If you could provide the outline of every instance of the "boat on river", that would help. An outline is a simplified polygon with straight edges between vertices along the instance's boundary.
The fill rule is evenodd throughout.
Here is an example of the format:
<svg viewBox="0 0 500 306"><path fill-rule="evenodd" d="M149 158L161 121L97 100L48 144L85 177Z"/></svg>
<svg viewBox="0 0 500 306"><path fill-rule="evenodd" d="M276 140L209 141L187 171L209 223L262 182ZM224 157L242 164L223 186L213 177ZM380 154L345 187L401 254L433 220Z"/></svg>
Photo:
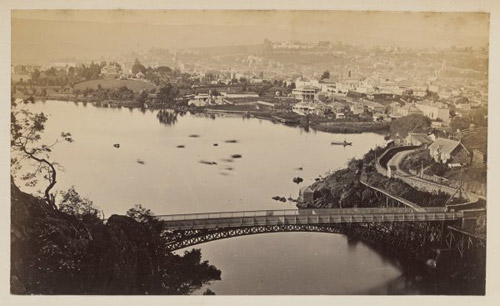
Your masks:
<svg viewBox="0 0 500 306"><path fill-rule="evenodd" d="M348 142L345 140L342 142L336 142L332 141L331 144L332 145L336 145L351 146L352 144L352 142Z"/></svg>

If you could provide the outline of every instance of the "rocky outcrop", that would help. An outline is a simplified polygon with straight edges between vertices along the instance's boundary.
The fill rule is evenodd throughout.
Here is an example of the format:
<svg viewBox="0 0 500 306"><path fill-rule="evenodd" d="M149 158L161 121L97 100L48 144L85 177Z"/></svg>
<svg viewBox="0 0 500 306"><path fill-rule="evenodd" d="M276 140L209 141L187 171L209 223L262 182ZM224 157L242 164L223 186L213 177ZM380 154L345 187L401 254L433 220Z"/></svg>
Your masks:
<svg viewBox="0 0 500 306"><path fill-rule="evenodd" d="M11 293L16 294L154 294L159 292L157 242L156 235L147 227L126 216L112 215L105 224L99 219L81 220L50 208L43 201L21 191L12 183L11 193Z"/></svg>

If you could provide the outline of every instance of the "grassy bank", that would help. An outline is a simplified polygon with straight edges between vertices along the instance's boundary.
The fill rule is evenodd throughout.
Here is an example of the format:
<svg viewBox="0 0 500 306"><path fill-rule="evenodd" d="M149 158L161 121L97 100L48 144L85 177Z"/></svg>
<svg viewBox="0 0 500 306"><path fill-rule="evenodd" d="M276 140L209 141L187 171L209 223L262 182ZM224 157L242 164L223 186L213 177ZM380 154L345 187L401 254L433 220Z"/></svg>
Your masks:
<svg viewBox="0 0 500 306"><path fill-rule="evenodd" d="M384 134L389 133L390 123L386 122L338 122L323 122L315 124L311 124L311 127L319 131L334 133L353 133L374 132Z"/></svg>

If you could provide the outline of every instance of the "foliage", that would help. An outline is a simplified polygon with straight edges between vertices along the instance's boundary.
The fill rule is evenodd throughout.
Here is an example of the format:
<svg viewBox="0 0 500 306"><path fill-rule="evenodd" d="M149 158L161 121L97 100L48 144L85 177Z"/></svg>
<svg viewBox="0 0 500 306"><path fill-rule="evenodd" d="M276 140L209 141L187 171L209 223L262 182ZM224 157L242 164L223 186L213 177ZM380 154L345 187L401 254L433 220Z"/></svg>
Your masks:
<svg viewBox="0 0 500 306"><path fill-rule="evenodd" d="M76 217L81 220L98 219L102 217L102 215L94 204L90 199L80 196L73 186L66 191L61 191L62 199L59 205L59 210L65 213Z"/></svg>
<svg viewBox="0 0 500 306"><path fill-rule="evenodd" d="M99 64L93 62L89 65L83 64L79 66L66 68L58 68L52 67L42 71L36 69L31 73L29 83L30 85L53 86L59 85L62 86L70 86L81 81L97 79L100 77L101 69L106 65L105 61ZM119 64L113 63L117 66Z"/></svg>
<svg viewBox="0 0 500 306"><path fill-rule="evenodd" d="M457 130L461 130L469 128L470 124L470 120L468 118L464 118L460 117L457 116L452 119L450 123L450 127L451 127L453 132L456 132Z"/></svg>
<svg viewBox="0 0 500 306"><path fill-rule="evenodd" d="M149 97L148 98L148 93L144 90L136 97L136 101L140 104L141 107L145 107L144 106L147 101Z"/></svg>
<svg viewBox="0 0 500 306"><path fill-rule="evenodd" d="M145 73L146 71L146 70L145 66L140 63L138 59L135 59L134 63L132 67L132 73L135 74L140 73L138 72Z"/></svg>
<svg viewBox="0 0 500 306"><path fill-rule="evenodd" d="M12 158L11 161L11 174L15 177L21 169L21 161L26 160L33 162L33 168L21 176L21 179L25 181L27 186L36 186L40 175L49 183L44 192L45 202L56 210L55 200L55 196L51 191L57 182L57 171L60 167L58 163L50 160L50 154L54 146L62 141L69 142L73 142L71 133L61 132L60 137L62 138L56 139L51 145L39 144L48 117L43 113L34 113L20 106L12 99L11 108L11 127L10 125ZM25 99L24 104L29 103Z"/></svg>
<svg viewBox="0 0 500 306"><path fill-rule="evenodd" d="M321 77L321 80L325 79L329 79L330 77L330 73L327 69L326 71L324 71Z"/></svg>
<svg viewBox="0 0 500 306"><path fill-rule="evenodd" d="M403 117L399 118L395 120L391 123L390 129L391 135L395 138L400 137L405 138L410 133L416 133L427 132L430 128L431 124L431 120L427 117L419 114L413 114Z"/></svg>
<svg viewBox="0 0 500 306"><path fill-rule="evenodd" d="M169 83L168 85L162 86L159 90L157 94L157 97L159 101L162 105L168 105L173 104L174 100L177 96L179 94L179 90L176 87Z"/></svg>
<svg viewBox="0 0 500 306"><path fill-rule="evenodd" d="M152 236L157 243L157 253L160 254L160 261L159 265L161 288L163 294L188 294L198 289L212 281L221 279L221 271L211 265L206 261L201 261L201 252L198 248L190 251L186 251L183 256L171 253L162 249L166 242L165 240L167 236L163 231L161 221L159 221L151 210L144 207L140 204L136 204L133 208L129 209L126 214L130 217L144 225L148 228Z"/></svg>
<svg viewBox="0 0 500 306"><path fill-rule="evenodd" d="M221 280L221 271L206 261L201 261L201 253L200 249L192 249L194 250L184 252L183 256L168 253L162 267L162 289L164 294L180 295L184 294L188 294L200 288L205 284L209 283L214 280Z"/></svg>
<svg viewBox="0 0 500 306"><path fill-rule="evenodd" d="M146 222L150 222L152 218L153 219L154 215L151 210L144 207L140 204L136 204L134 207L127 210L126 214L127 216L132 218L138 222L144 223Z"/></svg>
<svg viewBox="0 0 500 306"><path fill-rule="evenodd" d="M216 293L209 288L207 288L203 294L204 295L216 295Z"/></svg>
<svg viewBox="0 0 500 306"><path fill-rule="evenodd" d="M449 169L446 164L433 162L430 166L425 172L426 172L426 174L441 176L444 176Z"/></svg>

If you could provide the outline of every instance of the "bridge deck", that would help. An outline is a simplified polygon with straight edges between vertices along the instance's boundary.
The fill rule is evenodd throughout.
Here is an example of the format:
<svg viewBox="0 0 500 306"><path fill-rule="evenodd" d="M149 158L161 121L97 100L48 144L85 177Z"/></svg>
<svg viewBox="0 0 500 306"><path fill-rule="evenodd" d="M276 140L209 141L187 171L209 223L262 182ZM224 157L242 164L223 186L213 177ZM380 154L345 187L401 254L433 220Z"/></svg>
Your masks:
<svg viewBox="0 0 500 306"><path fill-rule="evenodd" d="M459 211L448 212L444 207L432 207L430 208L421 208L418 212L411 208L355 208L333 209L310 209L270 210L231 212L222 212L198 214L190 214L168 215L158 216L158 219L162 221L165 229L172 230L184 230L246 227L268 225L299 224L332 224L374 222L436 221L457 220L463 217L463 212Z"/></svg>

